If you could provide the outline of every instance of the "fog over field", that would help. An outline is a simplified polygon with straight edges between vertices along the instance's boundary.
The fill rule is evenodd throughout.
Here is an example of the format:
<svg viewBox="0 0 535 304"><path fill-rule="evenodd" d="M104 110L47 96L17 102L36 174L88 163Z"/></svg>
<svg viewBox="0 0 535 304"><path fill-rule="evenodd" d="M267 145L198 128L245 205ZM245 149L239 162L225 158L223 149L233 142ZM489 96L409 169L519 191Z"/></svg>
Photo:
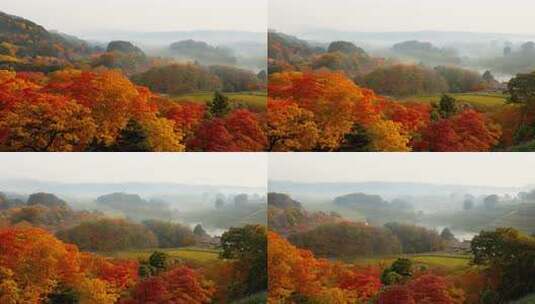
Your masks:
<svg viewBox="0 0 535 304"><path fill-rule="evenodd" d="M202 222L208 228L219 228L235 224L234 220L243 221L248 214L253 214L262 220L262 211L265 207L267 161L265 155L256 153L207 155L197 153L169 154L108 153L104 154L90 153L78 154L49 153L45 154L3 154L0 158L3 165L0 189L8 198L26 201L32 193L50 193L67 202L70 207L79 210L100 210L116 216L124 216L140 220L154 218L163 218L167 220L194 223ZM219 198L223 202L220 209L216 210L215 203ZM225 217L225 221L215 219L219 216Z"/></svg>
<svg viewBox="0 0 535 304"><path fill-rule="evenodd" d="M528 154L481 153L439 154L420 154L348 153L330 154L315 153L296 156L291 154L274 154L269 156L269 193L285 193L301 203L304 208L327 212L336 212L349 219L380 225L390 222L414 223L439 230L448 227L464 237L469 237L482 229L510 226L532 234L535 230L533 223L535 216L535 193L533 183L535 175L529 168L535 165L535 156Z"/></svg>

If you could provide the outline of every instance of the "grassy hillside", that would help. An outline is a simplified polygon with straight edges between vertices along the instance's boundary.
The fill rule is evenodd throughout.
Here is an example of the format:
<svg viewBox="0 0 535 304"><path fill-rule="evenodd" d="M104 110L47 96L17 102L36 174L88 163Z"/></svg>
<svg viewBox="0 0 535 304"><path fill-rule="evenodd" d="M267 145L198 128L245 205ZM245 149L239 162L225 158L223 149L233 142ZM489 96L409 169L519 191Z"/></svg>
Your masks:
<svg viewBox="0 0 535 304"><path fill-rule="evenodd" d="M449 271L457 271L469 267L470 256L460 255L452 255L437 252L437 253L406 255L402 256L403 257L411 259L416 266L424 266L430 268L439 268L446 269ZM384 256L382 257L358 258L352 261L355 264L363 266L380 265L391 265L395 260L401 256Z"/></svg>
<svg viewBox="0 0 535 304"><path fill-rule="evenodd" d="M471 105L476 109L485 112L491 111L499 107L506 105L507 96L503 94L495 93L481 93L478 92L474 93L467 93L447 94L455 98L460 102L467 103ZM437 95L417 96L408 97L403 99L403 101L430 102L434 102L438 103L442 95L438 94Z"/></svg>
<svg viewBox="0 0 535 304"><path fill-rule="evenodd" d="M236 103L240 104L249 109L256 112L265 111L267 103L267 93L265 92L256 91L254 92L224 93L224 95L228 97L231 103ZM205 103L210 101L213 99L214 93L212 92L201 92L197 93L175 96L174 95L173 99L178 102L188 102Z"/></svg>
<svg viewBox="0 0 535 304"><path fill-rule="evenodd" d="M144 260L148 259L151 254L155 251L159 251L164 252L172 258L176 258L181 259L188 261L200 263L204 263L213 261L217 260L219 255L219 251L215 250L201 248L189 247L187 248L179 248L163 249L157 248L153 249L133 250L121 251L110 253L106 253L105 255L118 258L129 259Z"/></svg>

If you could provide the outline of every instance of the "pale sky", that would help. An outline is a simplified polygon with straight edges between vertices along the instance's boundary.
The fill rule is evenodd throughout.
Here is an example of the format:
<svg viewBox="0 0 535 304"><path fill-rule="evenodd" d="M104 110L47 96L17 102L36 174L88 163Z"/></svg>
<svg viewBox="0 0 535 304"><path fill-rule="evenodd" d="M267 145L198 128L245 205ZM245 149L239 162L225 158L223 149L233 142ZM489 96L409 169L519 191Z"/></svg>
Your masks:
<svg viewBox="0 0 535 304"><path fill-rule="evenodd" d="M514 187L519 187L535 184L535 153L296 153L292 154L276 153L269 153L269 179L299 182L361 182L374 181L397 182L419 182L439 184L451 184Z"/></svg>
<svg viewBox="0 0 535 304"><path fill-rule="evenodd" d="M267 154L263 153L0 153L0 179L28 179L44 181L67 182L94 182L115 183L138 182L165 182L191 184L238 186L249 187L260 187L265 188L267 184Z"/></svg>
<svg viewBox="0 0 535 304"><path fill-rule="evenodd" d="M361 32L408 31L421 31L425 30L487 32L502 33L535 33L535 1L522 0L426 0L280 0L269 0L269 28L277 30L292 33L314 29L322 28Z"/></svg>
<svg viewBox="0 0 535 304"><path fill-rule="evenodd" d="M208 30L235 30L261 32L265 32L267 28L267 0L104 0L82 1L76 0L3 0L0 9L6 13L23 17L42 25L47 29L60 31L69 34L81 34L89 32L107 30L142 31L140 32L157 31Z"/></svg>

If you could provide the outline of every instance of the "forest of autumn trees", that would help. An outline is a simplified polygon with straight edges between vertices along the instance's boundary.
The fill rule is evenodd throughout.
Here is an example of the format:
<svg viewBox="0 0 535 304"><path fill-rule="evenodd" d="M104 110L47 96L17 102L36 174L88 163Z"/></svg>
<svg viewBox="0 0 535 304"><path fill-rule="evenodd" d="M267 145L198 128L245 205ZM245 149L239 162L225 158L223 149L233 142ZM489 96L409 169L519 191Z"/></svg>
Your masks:
<svg viewBox="0 0 535 304"><path fill-rule="evenodd" d="M268 126L269 149L275 151L306 151L310 150L323 151L488 151L498 143L501 135L501 129L483 114L471 109L449 108L446 100L435 107L429 104L413 103L399 103L377 95L373 91L359 87L342 73L325 71L308 71L306 72L285 72L272 74L269 81Z"/></svg>
<svg viewBox="0 0 535 304"><path fill-rule="evenodd" d="M532 94L535 90L534 73L518 74L508 82L498 82L489 70L483 73L463 67L457 54L448 49L436 47L429 43L410 41L394 45L389 51L397 56L385 58L376 58L352 43L345 41L333 41L328 47L277 32L269 31L268 59L269 69L267 130L269 151L416 151L445 152L468 151L533 151L535 138ZM527 43L521 48L526 51L533 44Z"/></svg>
<svg viewBox="0 0 535 304"><path fill-rule="evenodd" d="M80 251L77 246L60 241L49 232L40 228L16 226L0 228L0 302L8 304L33 303L63 304L68 303L97 304L110 304L117 303L128 304L147 303L164 304L168 303L187 304L227 303L245 296L264 291L267 285L266 262L266 251L267 247L265 227L251 225L240 228L235 228L222 236L223 248L221 254L221 259L209 265L191 265L186 262L172 260L163 252L154 252L147 261L128 259L108 258L97 254Z"/></svg>
<svg viewBox="0 0 535 304"><path fill-rule="evenodd" d="M263 129L263 115L245 109L232 109L227 100L207 105L188 103L179 104L151 93L148 89L136 86L118 71L110 70L93 71L63 70L46 75L38 73L0 71L0 148L5 151L254 151L263 150L267 142ZM225 111L217 110L223 106Z"/></svg>
<svg viewBox="0 0 535 304"><path fill-rule="evenodd" d="M382 274L384 270L376 266L363 267L320 259L316 258L310 251L296 248L279 235L273 232L268 232L268 239L269 249L268 254L269 292L268 303L356 303L370 301L383 304L414 303L464 303L465 297L465 291L455 284L454 278L446 277L432 271L422 270L415 271L408 276L395 282L384 281ZM391 267L397 270L397 261Z"/></svg>

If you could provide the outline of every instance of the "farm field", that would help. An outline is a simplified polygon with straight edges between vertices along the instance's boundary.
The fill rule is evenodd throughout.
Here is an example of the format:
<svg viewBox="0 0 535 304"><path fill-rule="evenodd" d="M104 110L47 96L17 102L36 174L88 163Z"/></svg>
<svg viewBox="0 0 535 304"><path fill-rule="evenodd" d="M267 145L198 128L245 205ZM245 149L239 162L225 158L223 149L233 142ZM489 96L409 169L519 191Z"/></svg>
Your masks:
<svg viewBox="0 0 535 304"><path fill-rule="evenodd" d="M251 92L227 93L222 93L229 98L229 100L232 104L237 103L243 104L247 108L253 111L258 112L265 111L267 102L267 92L255 91ZM173 96L173 99L178 102L184 102L186 101L200 103L204 103L208 102L212 100L215 92L199 92L197 93L187 94L183 95Z"/></svg>
<svg viewBox="0 0 535 304"><path fill-rule="evenodd" d="M507 99L507 95L502 94L498 93L483 93L478 92L474 93L455 93L447 94L453 97L459 102L463 103L467 103L471 105L476 109L483 112L490 112L498 107L505 106ZM414 96L403 98L402 101L411 101L431 103L438 103L442 95L440 93L435 95L430 95Z"/></svg>
<svg viewBox="0 0 535 304"><path fill-rule="evenodd" d="M437 252L434 253L424 254L416 254L414 255L408 254L400 256L385 256L381 257L359 258L354 259L352 262L358 265L364 266L373 265L390 265L400 257L410 258L415 264L430 267L435 267L446 268L449 270L460 270L469 266L470 256L464 255L454 255Z"/></svg>
<svg viewBox="0 0 535 304"><path fill-rule="evenodd" d="M217 260L219 255L219 251L215 250L201 248L189 247L183 248L177 248L163 249L159 248L138 250L133 250L121 251L110 253L104 253L104 255L114 257L116 258L144 260L148 259L151 254L155 251L163 252L167 254L172 258L177 258L192 262L203 263L211 262Z"/></svg>

